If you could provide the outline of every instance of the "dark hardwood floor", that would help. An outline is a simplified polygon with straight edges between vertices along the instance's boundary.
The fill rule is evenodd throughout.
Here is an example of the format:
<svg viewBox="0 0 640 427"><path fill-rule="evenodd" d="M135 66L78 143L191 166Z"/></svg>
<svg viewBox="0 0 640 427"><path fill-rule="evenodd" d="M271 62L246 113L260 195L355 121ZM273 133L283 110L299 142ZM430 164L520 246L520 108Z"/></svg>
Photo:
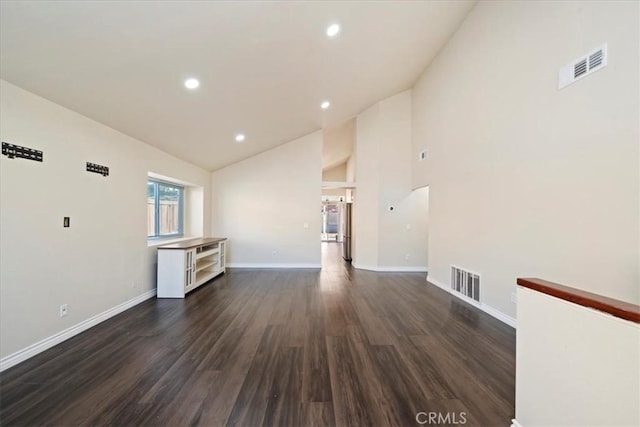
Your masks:
<svg viewBox="0 0 640 427"><path fill-rule="evenodd" d="M0 374L0 425L159 425L310 426L314 425L363 426L416 425L417 412L441 414L426 425L460 424L463 419L468 426L507 426L514 416L515 384L515 330L425 282L423 273L375 273L346 267L338 255L338 243L323 243L323 270L228 270L226 274L180 300L151 299L31 359ZM428 421L428 413L419 420Z"/></svg>

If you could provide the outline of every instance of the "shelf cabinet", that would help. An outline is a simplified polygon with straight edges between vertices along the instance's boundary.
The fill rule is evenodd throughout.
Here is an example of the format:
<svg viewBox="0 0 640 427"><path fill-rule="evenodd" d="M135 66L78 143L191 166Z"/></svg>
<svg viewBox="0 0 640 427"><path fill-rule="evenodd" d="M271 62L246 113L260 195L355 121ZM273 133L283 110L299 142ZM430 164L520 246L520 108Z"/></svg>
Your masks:
<svg viewBox="0 0 640 427"><path fill-rule="evenodd" d="M226 238L202 238L158 247L157 292L157 298L184 298L188 292L204 284L219 275L225 273L225 263L227 242Z"/></svg>

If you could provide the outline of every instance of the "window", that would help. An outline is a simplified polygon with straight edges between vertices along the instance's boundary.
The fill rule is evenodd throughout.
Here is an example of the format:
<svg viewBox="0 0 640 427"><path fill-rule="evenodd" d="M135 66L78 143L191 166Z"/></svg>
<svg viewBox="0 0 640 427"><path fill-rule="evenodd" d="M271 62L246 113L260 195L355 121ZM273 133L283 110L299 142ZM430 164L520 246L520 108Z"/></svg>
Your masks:
<svg viewBox="0 0 640 427"><path fill-rule="evenodd" d="M147 196L148 238L179 237L183 235L183 218L184 188L179 186L158 181L149 180L147 186Z"/></svg>

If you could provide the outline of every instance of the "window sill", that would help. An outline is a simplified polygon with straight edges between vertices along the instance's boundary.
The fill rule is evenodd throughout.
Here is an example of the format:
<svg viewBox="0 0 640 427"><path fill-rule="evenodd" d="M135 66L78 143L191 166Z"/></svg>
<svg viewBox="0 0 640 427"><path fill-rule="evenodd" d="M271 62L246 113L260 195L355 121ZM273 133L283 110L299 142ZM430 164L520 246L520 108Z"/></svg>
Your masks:
<svg viewBox="0 0 640 427"><path fill-rule="evenodd" d="M147 241L148 245L148 247L155 247L164 245L193 239L198 238L198 236L191 236L189 237L170 238L162 239L157 239L149 240Z"/></svg>

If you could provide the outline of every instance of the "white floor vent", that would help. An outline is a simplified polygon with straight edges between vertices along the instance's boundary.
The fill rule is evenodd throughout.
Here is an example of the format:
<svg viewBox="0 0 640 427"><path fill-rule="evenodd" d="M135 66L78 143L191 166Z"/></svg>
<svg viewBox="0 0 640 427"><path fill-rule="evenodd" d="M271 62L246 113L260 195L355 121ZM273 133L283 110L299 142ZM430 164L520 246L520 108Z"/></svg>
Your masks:
<svg viewBox="0 0 640 427"><path fill-rule="evenodd" d="M607 45L605 44L586 55L574 61L561 69L559 73L559 90L598 70L604 68L607 64Z"/></svg>
<svg viewBox="0 0 640 427"><path fill-rule="evenodd" d="M468 271L452 265L451 268L451 288L455 291L476 301L480 302L480 275Z"/></svg>

